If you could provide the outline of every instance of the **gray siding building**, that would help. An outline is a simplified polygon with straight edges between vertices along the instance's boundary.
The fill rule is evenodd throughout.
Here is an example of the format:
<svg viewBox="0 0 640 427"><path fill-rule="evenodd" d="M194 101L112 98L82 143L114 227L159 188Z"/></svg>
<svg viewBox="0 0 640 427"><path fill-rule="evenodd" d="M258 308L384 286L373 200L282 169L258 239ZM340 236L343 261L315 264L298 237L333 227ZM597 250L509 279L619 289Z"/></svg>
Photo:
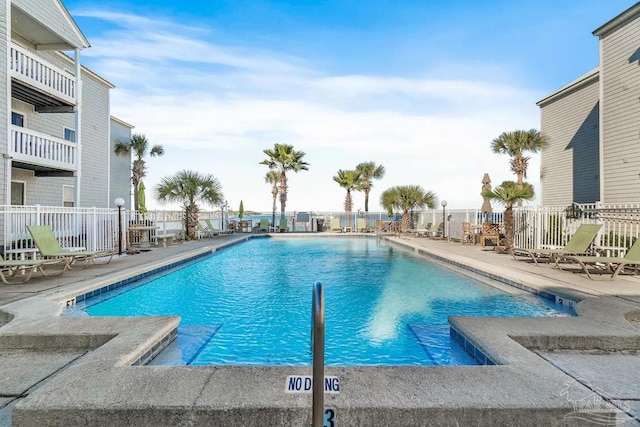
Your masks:
<svg viewBox="0 0 640 427"><path fill-rule="evenodd" d="M599 89L598 70L596 69L564 87L537 103L541 109L542 132L546 135L550 143L547 149L543 150L541 156L541 167L542 205L567 205L573 203L591 203L599 199L600 190L599 183Z"/></svg>
<svg viewBox="0 0 640 427"><path fill-rule="evenodd" d="M115 155L115 144L118 142L125 142L130 140L133 127L134 126L112 116L111 121L110 167L111 173L109 200L110 206L114 206L113 202L116 198L120 197L125 200L124 209L131 209L132 189L131 179L122 180L122 177L131 177L131 156L126 157Z"/></svg>
<svg viewBox="0 0 640 427"><path fill-rule="evenodd" d="M0 142L0 152L4 156L0 168L0 205L29 205L38 204L50 206L112 207L110 187L129 186L129 176L121 173L119 162L112 163L112 146L109 92L114 86L103 78L80 64L80 51L90 45L66 9L59 0L1 0L5 6L0 14L9 11L10 16L1 15L2 34L0 68L0 76L6 83L0 89ZM118 167L118 174L111 170L112 164ZM128 163L131 159L118 159ZM118 129L119 135L127 132Z"/></svg>
<svg viewBox="0 0 640 427"><path fill-rule="evenodd" d="M640 203L640 2L636 4L592 33L599 38L600 62L597 68L565 86L537 103L541 110L541 131L548 137L550 144L542 153L541 164L542 205L568 205L572 203Z"/></svg>

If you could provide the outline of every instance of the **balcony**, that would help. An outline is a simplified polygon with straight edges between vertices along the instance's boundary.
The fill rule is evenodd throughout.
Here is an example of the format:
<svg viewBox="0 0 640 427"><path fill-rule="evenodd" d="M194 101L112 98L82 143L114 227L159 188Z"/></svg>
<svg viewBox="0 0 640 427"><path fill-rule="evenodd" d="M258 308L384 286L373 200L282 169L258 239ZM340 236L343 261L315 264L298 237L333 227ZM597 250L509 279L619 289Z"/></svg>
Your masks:
<svg viewBox="0 0 640 427"><path fill-rule="evenodd" d="M37 107L67 107L75 105L75 76L59 67L49 63L35 54L11 42L10 49L10 75L12 79L12 96Z"/></svg>
<svg viewBox="0 0 640 427"><path fill-rule="evenodd" d="M76 143L28 129L11 125L11 138L9 150L9 154L13 159L13 166L35 171L36 176L72 176L77 169L77 148Z"/></svg>

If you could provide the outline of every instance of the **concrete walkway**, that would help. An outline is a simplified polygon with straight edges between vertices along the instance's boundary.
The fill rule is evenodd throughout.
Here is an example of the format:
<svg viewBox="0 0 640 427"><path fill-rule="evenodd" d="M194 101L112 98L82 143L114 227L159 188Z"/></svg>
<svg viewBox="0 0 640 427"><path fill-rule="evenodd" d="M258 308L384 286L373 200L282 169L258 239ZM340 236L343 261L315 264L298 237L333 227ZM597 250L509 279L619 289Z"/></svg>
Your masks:
<svg viewBox="0 0 640 427"><path fill-rule="evenodd" d="M639 426L640 404L640 328L640 277L622 276L611 282L606 276L592 281L581 275L529 263L471 245L411 237L389 237L390 241L405 248L524 287L556 295L571 302L584 301L576 306L581 317L558 319L505 319L451 318L452 326L501 366L401 368L327 368L327 374L340 375L343 392L328 399L327 406L336 407L339 425L422 425L431 418L433 425L476 423L490 425L583 425L586 412L579 409L580 400L598 398L609 404L598 414L613 422ZM291 396L276 392L268 385L294 373L308 374L309 368L171 367L145 367L142 372L130 366L150 348L165 339L178 323L176 318L151 318L147 321L59 318L59 305L50 302L122 277L132 276L151 267L248 239L244 234L202 240L115 258L110 264L69 271L57 278L35 277L24 285L0 285L0 324L8 323L0 329L0 425L9 425L14 407L21 401L13 419L15 425L72 425L136 423L194 423L215 421L221 425L308 425L310 399L305 395ZM171 403L152 392L157 387L174 393ZM61 407L69 410L52 421L48 415ZM131 413L131 409L146 407L143 415ZM573 395L561 395L565 383Z"/></svg>

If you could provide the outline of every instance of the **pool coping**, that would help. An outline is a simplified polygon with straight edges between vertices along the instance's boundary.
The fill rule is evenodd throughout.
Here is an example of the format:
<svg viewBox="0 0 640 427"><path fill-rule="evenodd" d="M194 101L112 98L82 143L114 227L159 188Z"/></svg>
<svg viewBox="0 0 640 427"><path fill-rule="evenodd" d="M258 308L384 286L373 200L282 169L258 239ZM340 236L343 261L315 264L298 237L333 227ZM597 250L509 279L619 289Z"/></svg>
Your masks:
<svg viewBox="0 0 640 427"><path fill-rule="evenodd" d="M56 336L70 346L80 337L102 336L79 365L68 369L20 402L14 411L14 425L48 424L47 420L55 411L57 422L80 426L79 420L108 424L121 420L136 420L142 423L165 423L168 417L187 417L195 422L227 420L227 425L301 425L310 422L309 395L283 393L285 374L310 374L310 367L165 367L133 366L177 327L177 319L163 317L142 319L62 318L58 315L72 293L96 291L88 288L104 285L104 278L88 284L75 285L11 304L15 318L0 330L0 344L22 349L36 333L50 338ZM624 317L638 307L612 298L587 298L575 305L580 317L535 319L450 317L452 330L497 366L326 368L326 374L340 376L341 394L326 397L327 405L337 408L341 425L373 425L387 419L387 425L420 425L426 416L436 425L448 425L454 419L461 423L482 420L495 424L516 423L520 425L556 424L565 421L573 406L559 392L568 377L527 349L576 349L588 347L621 348L640 347L640 334ZM208 247L144 267L138 275L193 256L205 256L221 249ZM154 394L148 396L149 386L153 390L179 390L183 393L174 403ZM77 389L58 390L66 384L82 385ZM234 245L254 237L242 236ZM264 417L280 422L265 424ZM121 281L125 271L114 276ZM398 413L406 415L399 423ZM106 330L111 338L104 341ZM602 303L608 306L603 315ZM200 392L184 391L194 388Z"/></svg>

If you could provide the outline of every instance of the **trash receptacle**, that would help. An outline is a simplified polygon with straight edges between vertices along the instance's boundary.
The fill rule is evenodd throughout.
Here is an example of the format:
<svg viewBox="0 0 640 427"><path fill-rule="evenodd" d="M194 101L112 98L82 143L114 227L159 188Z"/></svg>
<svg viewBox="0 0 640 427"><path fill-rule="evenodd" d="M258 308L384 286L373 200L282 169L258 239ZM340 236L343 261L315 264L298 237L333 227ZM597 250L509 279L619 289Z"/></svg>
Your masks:
<svg viewBox="0 0 640 427"><path fill-rule="evenodd" d="M324 219L322 218L317 218L316 221L316 229L318 232L322 232L323 230L324 223Z"/></svg>

